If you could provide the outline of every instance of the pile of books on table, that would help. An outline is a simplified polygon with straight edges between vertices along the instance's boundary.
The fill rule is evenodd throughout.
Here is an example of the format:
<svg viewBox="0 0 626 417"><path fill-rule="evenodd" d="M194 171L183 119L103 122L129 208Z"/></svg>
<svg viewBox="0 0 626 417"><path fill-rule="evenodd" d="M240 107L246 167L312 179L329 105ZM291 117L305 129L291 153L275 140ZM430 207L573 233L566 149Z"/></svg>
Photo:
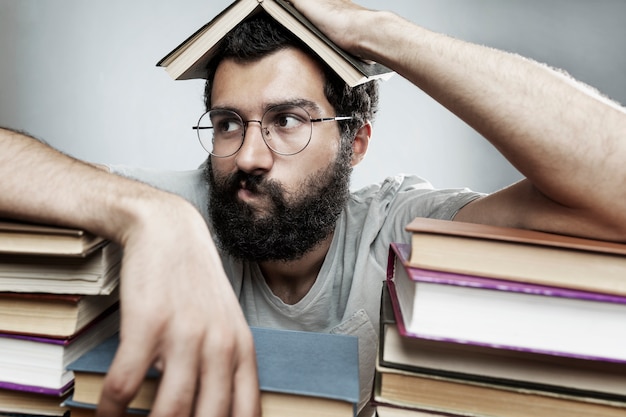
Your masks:
<svg viewBox="0 0 626 417"><path fill-rule="evenodd" d="M74 374L66 368L69 363L117 331L119 327L118 288L121 251L119 247L103 239L80 230L32 224L0 219L0 415L34 415L61 416L68 410L60 404L72 391L74 384Z"/></svg>
<svg viewBox="0 0 626 417"><path fill-rule="evenodd" d="M382 292L380 344L373 401L380 417L444 415L506 417L538 416L561 417L591 416L598 417L626 416L626 261L626 245L522 230L429 219L416 219L407 227L412 233L412 244L391 244L387 278Z"/></svg>
<svg viewBox="0 0 626 417"><path fill-rule="evenodd" d="M79 230L0 220L0 416L64 416L79 417L94 416L105 377L118 346L119 314L119 273L122 253L118 246ZM260 328L253 328L263 415L269 417L324 417L356 417L359 400L359 378L358 341L356 336ZM128 415L148 414L152 407L160 380L160 373L151 368L137 396L129 405Z"/></svg>

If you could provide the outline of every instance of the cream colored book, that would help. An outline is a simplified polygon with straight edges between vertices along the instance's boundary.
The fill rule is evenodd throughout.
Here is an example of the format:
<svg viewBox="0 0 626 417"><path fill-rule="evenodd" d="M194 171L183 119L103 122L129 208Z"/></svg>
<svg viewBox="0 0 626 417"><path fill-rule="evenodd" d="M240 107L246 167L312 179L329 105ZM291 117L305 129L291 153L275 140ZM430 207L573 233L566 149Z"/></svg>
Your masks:
<svg viewBox="0 0 626 417"><path fill-rule="evenodd" d="M0 219L0 254L21 254L67 256L85 256L106 243L106 239L92 234L86 231L78 229L15 221L6 219Z"/></svg>
<svg viewBox="0 0 626 417"><path fill-rule="evenodd" d="M163 67L170 76L177 80L200 78L206 78L206 70L207 64L213 57L221 41L226 35L231 30L244 20L258 13L265 13L296 36L305 44L343 79L351 87L374 79L391 77L393 71L377 63L364 61L345 52L323 34L288 2L283 0L237 0L206 24L199 29L157 63L158 67Z"/></svg>

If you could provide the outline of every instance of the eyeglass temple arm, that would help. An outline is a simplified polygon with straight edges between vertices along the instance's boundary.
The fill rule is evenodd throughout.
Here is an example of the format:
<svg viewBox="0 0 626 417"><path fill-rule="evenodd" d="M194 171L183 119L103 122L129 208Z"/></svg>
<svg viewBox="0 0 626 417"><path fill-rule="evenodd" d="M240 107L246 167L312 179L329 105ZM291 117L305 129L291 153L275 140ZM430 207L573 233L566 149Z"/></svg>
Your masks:
<svg viewBox="0 0 626 417"><path fill-rule="evenodd" d="M320 122L335 121L350 120L354 118L351 116L336 116L338 117L323 118L311 119L311 122Z"/></svg>

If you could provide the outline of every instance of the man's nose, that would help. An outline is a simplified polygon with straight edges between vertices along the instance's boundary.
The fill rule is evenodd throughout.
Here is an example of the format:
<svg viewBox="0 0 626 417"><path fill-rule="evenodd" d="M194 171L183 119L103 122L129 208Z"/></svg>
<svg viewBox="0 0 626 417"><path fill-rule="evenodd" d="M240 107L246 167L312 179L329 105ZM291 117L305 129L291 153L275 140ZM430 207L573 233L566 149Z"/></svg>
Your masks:
<svg viewBox="0 0 626 417"><path fill-rule="evenodd" d="M248 173L255 174L268 171L272 167L273 161L273 153L267 145L262 133L262 125L260 120L249 120L244 122L244 134L243 143L240 149L236 155L236 165L243 171ZM256 128L257 124L259 128Z"/></svg>

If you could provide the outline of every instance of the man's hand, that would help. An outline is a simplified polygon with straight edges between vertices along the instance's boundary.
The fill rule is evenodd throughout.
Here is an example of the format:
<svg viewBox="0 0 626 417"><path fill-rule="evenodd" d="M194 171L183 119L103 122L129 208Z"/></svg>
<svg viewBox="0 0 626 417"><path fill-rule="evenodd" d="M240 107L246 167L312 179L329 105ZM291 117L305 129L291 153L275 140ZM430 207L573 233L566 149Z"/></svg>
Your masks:
<svg viewBox="0 0 626 417"><path fill-rule="evenodd" d="M98 416L121 416L138 390L149 367L155 364L162 372L162 378L151 416L260 416L260 399L253 339L231 286L225 275L216 249L203 220L191 206L177 202L174 207L163 200L156 210L141 216L149 221L136 221L121 238L124 249L121 285L121 301L122 319L119 349L106 380L98 409Z"/></svg>
<svg viewBox="0 0 626 417"><path fill-rule="evenodd" d="M253 339L233 290L226 276L206 224L195 208L182 198L107 172L58 152L37 140L21 133L0 128L0 215L34 221L82 228L121 244L124 250L121 283L121 344L105 383L97 414L108 417L122 415L139 388L149 367L154 364L163 372L160 389L152 412L152 416L260 416L260 396Z"/></svg>
<svg viewBox="0 0 626 417"><path fill-rule="evenodd" d="M364 59L371 59L367 52L360 43L362 38L357 29L360 26L368 27L363 23L372 16L371 11L348 0L320 0L316 1L304 0L291 0L290 2L303 14L319 29L334 42L339 46L349 52Z"/></svg>

